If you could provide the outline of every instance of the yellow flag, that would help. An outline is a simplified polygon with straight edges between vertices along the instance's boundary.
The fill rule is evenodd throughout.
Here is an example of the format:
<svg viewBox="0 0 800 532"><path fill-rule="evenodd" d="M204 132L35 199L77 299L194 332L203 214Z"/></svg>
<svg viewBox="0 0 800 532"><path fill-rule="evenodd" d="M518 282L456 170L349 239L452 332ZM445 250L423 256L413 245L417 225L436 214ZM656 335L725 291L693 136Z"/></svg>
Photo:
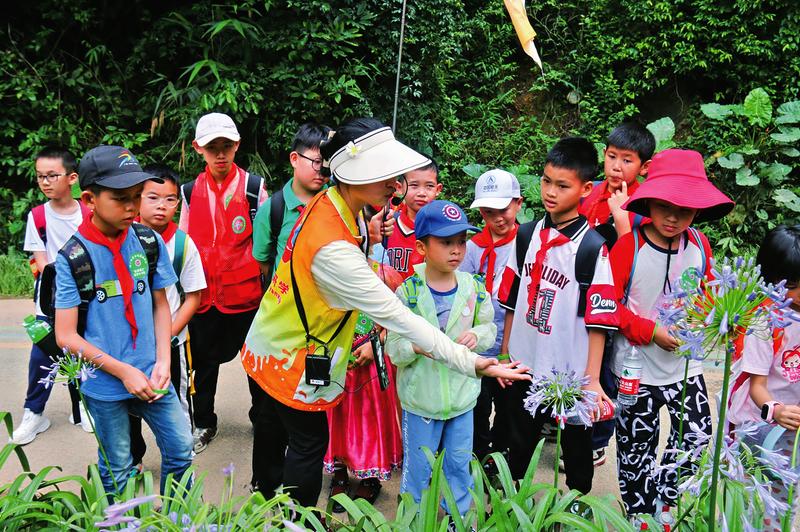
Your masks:
<svg viewBox="0 0 800 532"><path fill-rule="evenodd" d="M543 75L543 65L540 57L534 42L536 34L528 19L525 4L525 0L504 0L505 6L508 12L517 35L523 49L534 61L539 67Z"/></svg>

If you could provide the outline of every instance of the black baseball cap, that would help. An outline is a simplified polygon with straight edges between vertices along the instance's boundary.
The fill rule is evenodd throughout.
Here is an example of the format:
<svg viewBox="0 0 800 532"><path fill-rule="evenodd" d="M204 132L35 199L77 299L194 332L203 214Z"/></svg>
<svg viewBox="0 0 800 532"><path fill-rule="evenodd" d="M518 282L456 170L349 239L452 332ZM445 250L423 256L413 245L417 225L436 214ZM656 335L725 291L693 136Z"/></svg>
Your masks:
<svg viewBox="0 0 800 532"><path fill-rule="evenodd" d="M118 146L102 145L89 150L82 158L79 165L79 182L82 190L91 185L96 185L113 189L125 189L148 180L163 182L163 180L143 171L136 158L128 149Z"/></svg>

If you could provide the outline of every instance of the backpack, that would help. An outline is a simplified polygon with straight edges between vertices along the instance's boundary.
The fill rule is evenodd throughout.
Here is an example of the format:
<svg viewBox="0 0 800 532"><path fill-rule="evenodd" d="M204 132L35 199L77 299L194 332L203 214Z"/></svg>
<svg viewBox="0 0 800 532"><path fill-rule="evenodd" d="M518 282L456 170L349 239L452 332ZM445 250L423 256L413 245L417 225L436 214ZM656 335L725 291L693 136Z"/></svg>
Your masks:
<svg viewBox="0 0 800 532"><path fill-rule="evenodd" d="M578 317L585 317L586 297L593 278L598 254L605 241L602 235L593 229L588 228L578 247L576 257L574 274L579 286L579 292ZM535 220L519 226L516 239L516 249L517 269L521 276L523 269L525 256L532 239L533 233L538 222Z"/></svg>
<svg viewBox="0 0 800 532"><path fill-rule="evenodd" d="M73 235L58 252L67 260L78 290L80 301L78 308L78 319L77 332L82 335L85 330L89 303L95 298L102 303L108 296L106 288L96 285L94 267L87 249L83 242ZM159 246L155 231L139 223L134 223L132 226L145 253L148 263L148 281L151 287L159 258ZM55 279L56 275L55 264L51 263L47 265L42 273L40 283L40 304L43 314L52 320L55 320L55 298L56 292ZM134 291L143 293L145 288L144 282L139 279L134 287Z"/></svg>
<svg viewBox="0 0 800 532"><path fill-rule="evenodd" d="M185 293L180 282L180 278L185 261L185 257L188 244L188 240L187 235L183 230L177 229L174 236L175 243L174 254L172 265L178 280L176 283L176 287L180 296L181 301L183 302L185 298Z"/></svg>
<svg viewBox="0 0 800 532"><path fill-rule="evenodd" d="M249 209L251 224L254 220L258 209L258 204L259 190L264 177L246 172L246 176L247 180L245 190L246 198L249 205ZM191 182L183 184L181 188L183 196L187 205L190 205L192 193L197 180Z"/></svg>
<svg viewBox="0 0 800 532"><path fill-rule="evenodd" d="M270 237L272 244L271 248L267 250L267 262L271 264L271 273L275 271L276 266L275 261L279 252L278 247L278 240L284 219L285 201L283 190L282 188L271 195L269 199L270 203ZM267 278L267 283L271 280Z"/></svg>
<svg viewBox="0 0 800 532"><path fill-rule="evenodd" d="M418 303L419 291L424 284L420 276L416 272L401 284L408 306L411 310L415 309ZM478 273L472 275L476 292L476 301L474 311L473 326L477 324L478 317L481 304L489 297L485 287L485 283L484 274Z"/></svg>
<svg viewBox="0 0 800 532"><path fill-rule="evenodd" d="M35 228L45 247L47 243L46 222L46 217L45 204L41 204L31 208L31 213ZM89 208L82 202L78 201L83 220L84 219L88 218L91 212ZM35 259L32 257L29 261L32 273L35 279L38 279L39 273Z"/></svg>

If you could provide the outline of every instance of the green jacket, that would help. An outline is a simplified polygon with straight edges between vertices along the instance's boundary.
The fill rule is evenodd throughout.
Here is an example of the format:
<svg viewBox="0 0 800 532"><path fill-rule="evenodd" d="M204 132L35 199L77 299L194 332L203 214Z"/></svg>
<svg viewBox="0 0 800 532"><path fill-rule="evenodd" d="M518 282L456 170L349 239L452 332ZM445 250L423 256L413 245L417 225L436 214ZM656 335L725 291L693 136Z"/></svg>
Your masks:
<svg viewBox="0 0 800 532"><path fill-rule="evenodd" d="M397 368L397 390L403 409L422 417L443 420L454 418L474 408L480 389L480 379L468 377L452 371L444 365L425 356L414 353L412 343L399 335L390 331L387 338L386 351ZM445 333L453 341L464 331L473 332L477 337L477 347L472 351L481 353L495 344L497 326L493 323L494 309L482 281L467 273L456 271L458 285ZM414 266L416 273L410 277L398 288L396 293L406 306L438 328L437 314L433 297L426 284L425 263Z"/></svg>

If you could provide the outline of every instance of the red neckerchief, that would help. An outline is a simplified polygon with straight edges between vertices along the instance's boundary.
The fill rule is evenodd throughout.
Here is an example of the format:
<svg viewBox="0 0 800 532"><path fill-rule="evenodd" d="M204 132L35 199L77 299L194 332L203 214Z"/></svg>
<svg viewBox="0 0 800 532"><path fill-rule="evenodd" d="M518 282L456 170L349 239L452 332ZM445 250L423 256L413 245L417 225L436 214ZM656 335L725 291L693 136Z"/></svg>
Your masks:
<svg viewBox="0 0 800 532"><path fill-rule="evenodd" d="M113 266L122 291L125 311L125 317L131 329L134 350L138 329L132 302L132 297L134 284L133 279L121 253L121 248L130 230L123 231L116 239L111 239L102 233L92 221L92 216L84 220L77 231L90 242L105 247L113 254Z"/></svg>
<svg viewBox="0 0 800 532"><path fill-rule="evenodd" d="M404 202L399 209L399 219L406 228L414 232L415 225L415 221L411 219L408 215L407 210L407 206Z"/></svg>
<svg viewBox="0 0 800 532"><path fill-rule="evenodd" d="M484 249L479 265L479 271L484 272L486 289L489 294L493 293L493 285L496 257L496 248L501 247L513 241L516 237L518 227L516 223L507 235L496 241L494 241L488 226L484 227L483 231L475 235L472 240L476 245Z"/></svg>
<svg viewBox="0 0 800 532"><path fill-rule="evenodd" d="M211 173L210 169L207 165L205 172L207 177L206 181L207 185L215 200L214 219L214 223L216 227L218 241L225 236L218 233L221 231L226 231L226 225L224 221L224 215L225 207L224 194L232 181L238 174L238 167L233 163L231 169L220 185Z"/></svg>
<svg viewBox="0 0 800 532"><path fill-rule="evenodd" d="M540 285L544 261L548 251L552 248L568 243L570 239L556 230L557 236L551 240L549 239L550 227L545 227L540 232L540 247L536 254L533 266L531 272L531 281L528 290L528 301L530 309L535 309L536 299Z"/></svg>

